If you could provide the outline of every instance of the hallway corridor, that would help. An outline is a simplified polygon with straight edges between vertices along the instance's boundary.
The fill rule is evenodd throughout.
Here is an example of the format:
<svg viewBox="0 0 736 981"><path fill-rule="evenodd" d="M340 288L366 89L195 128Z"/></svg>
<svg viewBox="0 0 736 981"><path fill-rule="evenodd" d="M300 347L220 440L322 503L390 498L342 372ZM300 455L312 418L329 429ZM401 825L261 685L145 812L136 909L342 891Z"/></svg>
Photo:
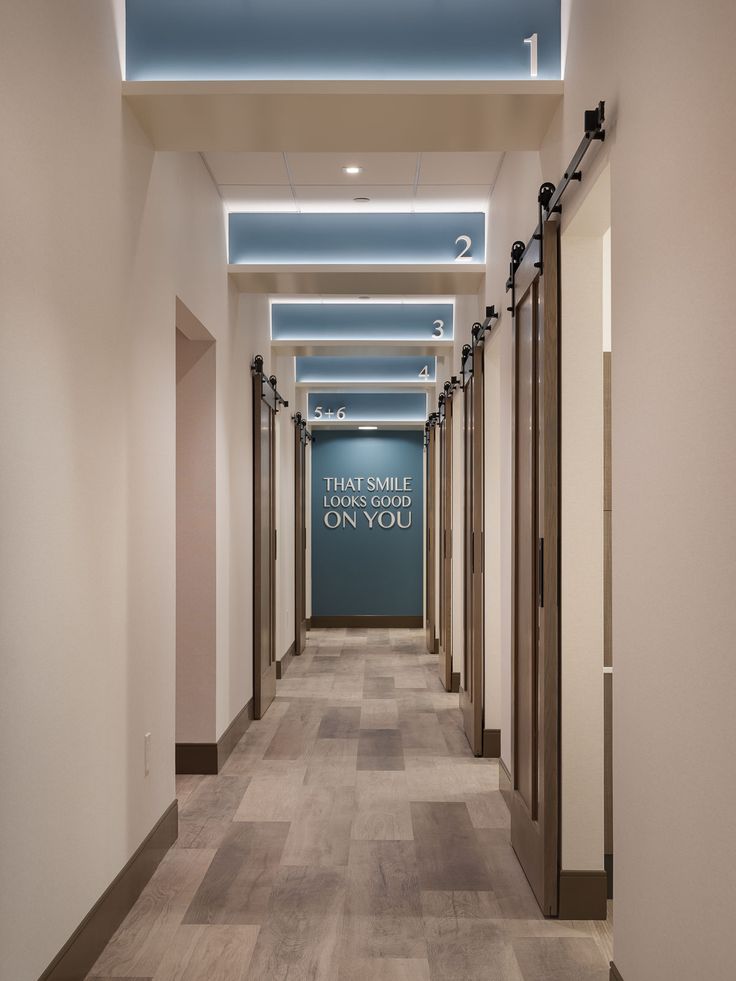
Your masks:
<svg viewBox="0 0 736 981"><path fill-rule="evenodd" d="M89 975L87 981L243 981L247 979L349 981L607 981L610 956L610 924L544 920L509 844L508 812L498 788L498 764L472 758L462 729L457 696L442 691L435 660L424 651L423 630L311 630L306 654L292 661L264 720L253 723L218 777L179 777L180 830L178 840Z"/></svg>

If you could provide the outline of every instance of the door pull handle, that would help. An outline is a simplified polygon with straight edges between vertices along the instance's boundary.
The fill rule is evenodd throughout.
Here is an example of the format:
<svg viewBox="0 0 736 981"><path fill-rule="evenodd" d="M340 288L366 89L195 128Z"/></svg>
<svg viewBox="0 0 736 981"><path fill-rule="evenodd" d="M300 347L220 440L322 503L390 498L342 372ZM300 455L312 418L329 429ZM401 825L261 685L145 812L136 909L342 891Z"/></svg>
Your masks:
<svg viewBox="0 0 736 981"><path fill-rule="evenodd" d="M539 608L544 608L544 538L540 538L538 545L538 581L539 603Z"/></svg>

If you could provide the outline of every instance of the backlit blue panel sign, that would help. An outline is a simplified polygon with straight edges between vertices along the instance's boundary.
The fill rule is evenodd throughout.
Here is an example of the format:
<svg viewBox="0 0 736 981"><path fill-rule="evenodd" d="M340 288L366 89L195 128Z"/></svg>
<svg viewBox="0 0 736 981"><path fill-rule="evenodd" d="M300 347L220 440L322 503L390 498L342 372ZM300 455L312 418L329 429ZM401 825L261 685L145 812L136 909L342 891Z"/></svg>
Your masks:
<svg viewBox="0 0 736 981"><path fill-rule="evenodd" d="M308 396L308 417L310 421L358 423L370 421L407 422L423 422L427 415L427 400L425 391L415 392L310 392Z"/></svg>
<svg viewBox="0 0 736 981"><path fill-rule="evenodd" d="M273 213L231 213L229 217L229 240L230 262L237 264L363 264L460 263L483 264L485 260L485 215L481 213L339 213L317 214Z"/></svg>
<svg viewBox="0 0 736 981"><path fill-rule="evenodd" d="M272 339L297 341L320 340L342 341L347 340L390 340L427 341L453 338L454 322L454 305L446 302L410 303L374 303L370 302L342 303L297 303L273 302L271 306Z"/></svg>
<svg viewBox="0 0 736 981"><path fill-rule="evenodd" d="M423 433L408 431L347 432L320 431L312 448L312 612L314 616L422 616L423 582Z"/></svg>
<svg viewBox="0 0 736 981"><path fill-rule="evenodd" d="M538 35L538 78L559 79L561 70L560 0L127 0L127 77L132 80L303 79L529 79L532 55L525 39Z"/></svg>
<svg viewBox="0 0 736 981"><path fill-rule="evenodd" d="M395 357L334 357L310 356L296 358L296 379L297 383L342 382L346 383L397 382L432 382L436 380L436 357L401 356Z"/></svg>

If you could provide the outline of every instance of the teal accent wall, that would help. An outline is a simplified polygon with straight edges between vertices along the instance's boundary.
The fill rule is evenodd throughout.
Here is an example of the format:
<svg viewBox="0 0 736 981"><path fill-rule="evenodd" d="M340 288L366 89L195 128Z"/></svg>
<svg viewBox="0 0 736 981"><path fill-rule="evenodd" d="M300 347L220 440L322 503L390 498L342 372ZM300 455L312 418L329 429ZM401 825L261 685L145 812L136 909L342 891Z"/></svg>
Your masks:
<svg viewBox="0 0 736 981"><path fill-rule="evenodd" d="M319 0L127 0L127 78L136 80L219 79L528 79L530 67L528 47L523 39L536 32L539 36L539 78L560 78L561 63L560 0Z"/></svg>
<svg viewBox="0 0 736 981"><path fill-rule="evenodd" d="M399 382L418 383L436 380L436 358L432 356L357 357L353 356L297 356L296 361L296 382L329 382Z"/></svg>
<svg viewBox="0 0 736 981"><path fill-rule="evenodd" d="M428 412L428 400L426 392L337 392L308 392L308 420L313 421L334 422L338 420L338 410L344 409L343 419L348 422L369 422L373 421L400 422L425 422Z"/></svg>
<svg viewBox="0 0 736 981"><path fill-rule="evenodd" d="M381 340L388 339L437 341L441 338L449 341L454 335L454 305L450 302L395 302L391 303L357 302L334 303L312 302L293 303L274 301L271 306L271 335L274 340ZM441 333L438 325L441 321Z"/></svg>
<svg viewBox="0 0 736 981"><path fill-rule="evenodd" d="M312 447L312 614L316 616L421 616L423 609L423 435L421 431L387 431L371 433L319 431ZM407 478L411 483L411 490L368 490L368 480L398 478L401 488ZM410 498L409 506L374 507L370 501L375 494ZM329 490L325 478L361 480L360 490ZM403 527L380 527L379 516L382 512L393 516L395 522L399 513ZM350 499L345 506L332 507L332 494ZM325 526L325 515L338 515L327 520L340 525L333 529ZM355 521L355 528L343 516L343 512ZM391 524L390 517L382 517L383 525ZM372 529L367 516L374 516Z"/></svg>
<svg viewBox="0 0 736 981"><path fill-rule="evenodd" d="M464 263L482 265L485 261L485 214L480 212L452 213L427 212L417 213L262 213L232 212L229 216L229 262L236 264L265 264L318 263L339 264L452 263L458 260ZM459 236L467 239L458 243Z"/></svg>

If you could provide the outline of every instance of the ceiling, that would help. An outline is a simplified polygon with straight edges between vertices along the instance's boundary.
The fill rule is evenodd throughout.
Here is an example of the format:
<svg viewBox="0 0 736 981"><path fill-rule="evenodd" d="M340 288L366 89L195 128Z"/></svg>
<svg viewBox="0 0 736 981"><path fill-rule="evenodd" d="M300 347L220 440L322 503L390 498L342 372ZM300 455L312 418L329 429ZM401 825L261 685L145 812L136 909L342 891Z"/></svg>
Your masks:
<svg viewBox="0 0 736 981"><path fill-rule="evenodd" d="M365 211L411 212L416 211L485 211L503 158L503 152L469 152L380 153L254 152L207 152L202 155L229 211L323 212L328 211L356 212ZM359 175L347 175L343 169L346 165L363 168Z"/></svg>

